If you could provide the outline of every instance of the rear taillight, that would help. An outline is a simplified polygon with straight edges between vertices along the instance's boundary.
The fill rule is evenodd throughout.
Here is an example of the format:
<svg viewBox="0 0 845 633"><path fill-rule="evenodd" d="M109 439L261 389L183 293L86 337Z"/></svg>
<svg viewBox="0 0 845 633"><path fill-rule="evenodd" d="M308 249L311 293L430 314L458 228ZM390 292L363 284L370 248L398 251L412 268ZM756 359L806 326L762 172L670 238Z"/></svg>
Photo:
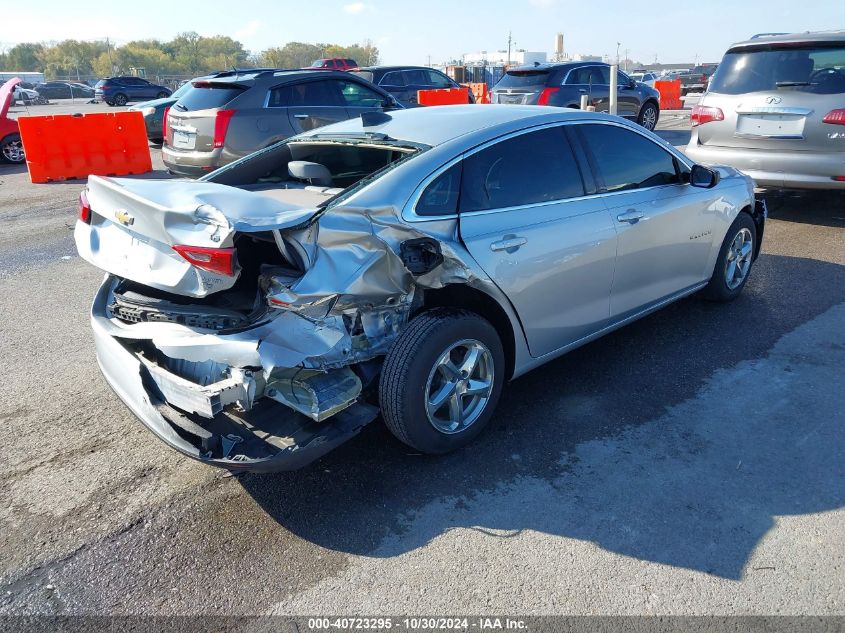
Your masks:
<svg viewBox="0 0 845 633"><path fill-rule="evenodd" d="M841 125L845 125L845 109L835 109L830 112L823 118L823 122L828 124Z"/></svg>
<svg viewBox="0 0 845 633"><path fill-rule="evenodd" d="M538 99L537 105L548 105L551 95L558 92L561 89L557 87L546 87L541 93Z"/></svg>
<svg viewBox="0 0 845 633"><path fill-rule="evenodd" d="M164 109L162 124L162 138L165 139L167 138L168 128L168 122L169 106Z"/></svg>
<svg viewBox="0 0 845 633"><path fill-rule="evenodd" d="M79 196L79 212L78 217L80 221L87 224L91 224L91 210L89 202L86 193L83 189Z"/></svg>
<svg viewBox="0 0 845 633"><path fill-rule="evenodd" d="M835 176L831 179L837 182L845 182L845 176Z"/></svg>
<svg viewBox="0 0 845 633"><path fill-rule="evenodd" d="M225 138L231 118L235 114L235 110L219 110L216 115L214 130L214 135L213 148L222 148L224 144Z"/></svg>
<svg viewBox="0 0 845 633"><path fill-rule="evenodd" d="M708 106L694 105L691 115L692 128L709 122L718 121L724 121L724 116L723 112L720 108Z"/></svg>
<svg viewBox="0 0 845 633"><path fill-rule="evenodd" d="M108 84L103 84L104 85L100 86L100 89L105 90L109 89L111 86Z"/></svg>
<svg viewBox="0 0 845 633"><path fill-rule="evenodd" d="M232 277L234 276L235 248L212 248L181 245L177 245L172 248L195 267L211 272Z"/></svg>

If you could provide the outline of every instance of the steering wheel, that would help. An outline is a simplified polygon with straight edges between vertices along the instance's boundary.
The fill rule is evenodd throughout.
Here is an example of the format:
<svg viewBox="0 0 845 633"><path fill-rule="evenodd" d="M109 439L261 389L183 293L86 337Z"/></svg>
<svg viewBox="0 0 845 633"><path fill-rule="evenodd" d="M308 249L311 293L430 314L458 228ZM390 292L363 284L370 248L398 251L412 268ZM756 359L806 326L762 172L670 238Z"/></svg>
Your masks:
<svg viewBox="0 0 845 633"><path fill-rule="evenodd" d="M811 84L815 80L820 79L819 83L835 80L845 80L845 75L839 69L832 67L818 69L810 74L809 81Z"/></svg>

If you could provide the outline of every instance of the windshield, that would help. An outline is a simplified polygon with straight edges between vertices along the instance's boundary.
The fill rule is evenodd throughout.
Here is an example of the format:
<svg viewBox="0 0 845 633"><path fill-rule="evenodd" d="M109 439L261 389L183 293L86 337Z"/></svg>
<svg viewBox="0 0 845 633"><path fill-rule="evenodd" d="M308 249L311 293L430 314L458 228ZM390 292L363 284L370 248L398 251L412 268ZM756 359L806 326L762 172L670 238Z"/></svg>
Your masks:
<svg viewBox="0 0 845 633"><path fill-rule="evenodd" d="M711 92L734 95L760 91L789 90L820 94L845 94L845 46L773 46L760 49L728 51L714 76L710 88Z"/></svg>
<svg viewBox="0 0 845 633"><path fill-rule="evenodd" d="M514 88L527 87L541 85L545 85L549 72L544 70L542 71L520 71L508 71L495 87L498 88Z"/></svg>

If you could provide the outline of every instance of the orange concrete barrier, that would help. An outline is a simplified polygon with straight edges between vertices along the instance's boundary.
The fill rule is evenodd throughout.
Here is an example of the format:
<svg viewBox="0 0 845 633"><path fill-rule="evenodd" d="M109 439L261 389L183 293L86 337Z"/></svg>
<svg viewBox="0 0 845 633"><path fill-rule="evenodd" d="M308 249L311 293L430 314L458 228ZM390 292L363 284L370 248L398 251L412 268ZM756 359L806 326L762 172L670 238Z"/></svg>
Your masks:
<svg viewBox="0 0 845 633"><path fill-rule="evenodd" d="M74 178L86 178L89 174L104 175L121 175L146 173L152 170L151 157L143 117L140 111L110 113L94 113L83 115L25 116L18 119L31 181L37 183Z"/></svg>
<svg viewBox="0 0 845 633"><path fill-rule="evenodd" d="M488 87L486 83L465 83L461 85L469 89L473 94L476 104L489 104L491 101Z"/></svg>
<svg viewBox="0 0 845 633"><path fill-rule="evenodd" d="M681 80L673 80L671 81L655 81L654 88L660 92L660 106L661 110L674 110L683 108L683 103L681 99Z"/></svg>
<svg viewBox="0 0 845 633"><path fill-rule="evenodd" d="M444 89L422 90L418 90L418 104L422 106L453 105L456 104L467 104L469 101L469 88L454 88L452 89Z"/></svg>

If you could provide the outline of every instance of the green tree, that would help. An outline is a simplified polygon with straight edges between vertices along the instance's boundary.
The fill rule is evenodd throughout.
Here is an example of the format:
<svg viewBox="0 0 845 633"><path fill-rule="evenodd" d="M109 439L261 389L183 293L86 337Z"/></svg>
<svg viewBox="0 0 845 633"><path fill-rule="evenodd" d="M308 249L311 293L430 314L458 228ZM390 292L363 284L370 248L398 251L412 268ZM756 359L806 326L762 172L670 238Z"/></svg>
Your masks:
<svg viewBox="0 0 845 633"><path fill-rule="evenodd" d="M44 72L44 67L41 61L40 56L44 49L43 45L34 43L20 43L9 49L5 55L5 60L2 67L4 70L17 71L27 71Z"/></svg>

